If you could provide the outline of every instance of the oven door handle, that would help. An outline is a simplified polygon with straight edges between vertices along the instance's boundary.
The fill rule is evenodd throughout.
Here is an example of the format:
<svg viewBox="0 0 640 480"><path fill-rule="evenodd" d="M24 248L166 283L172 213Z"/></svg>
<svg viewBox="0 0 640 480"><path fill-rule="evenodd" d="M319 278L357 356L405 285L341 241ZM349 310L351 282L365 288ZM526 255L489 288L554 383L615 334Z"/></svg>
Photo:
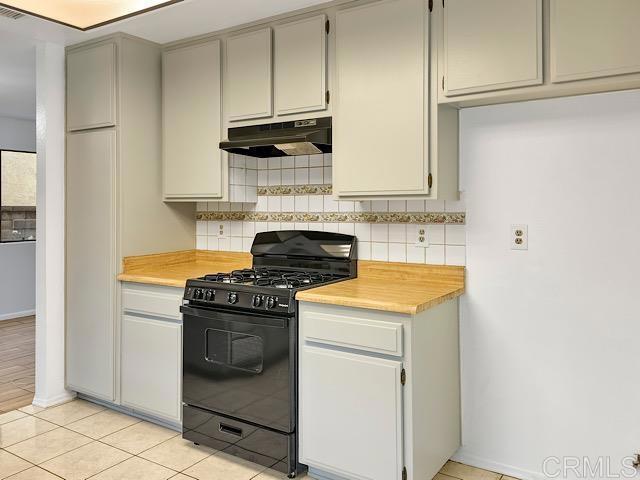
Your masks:
<svg viewBox="0 0 640 480"><path fill-rule="evenodd" d="M265 315L258 315L254 313L249 314L239 311L231 313L227 312L213 312L208 310L186 306L181 306L180 311L184 314L190 316L203 318L218 321L227 321L235 323L241 323L280 328L288 328L288 319L285 317L277 317Z"/></svg>

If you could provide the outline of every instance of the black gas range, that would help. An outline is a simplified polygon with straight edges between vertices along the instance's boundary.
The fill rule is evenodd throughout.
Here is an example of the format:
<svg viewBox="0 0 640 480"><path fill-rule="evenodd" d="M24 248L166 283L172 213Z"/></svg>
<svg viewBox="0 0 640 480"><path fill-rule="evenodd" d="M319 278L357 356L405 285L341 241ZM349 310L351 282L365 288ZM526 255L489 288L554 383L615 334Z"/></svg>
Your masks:
<svg viewBox="0 0 640 480"><path fill-rule="evenodd" d="M296 432L297 418L297 388L298 332L296 292L306 289L354 278L356 274L356 239L352 236L326 232L304 231L259 232L252 246L253 268L224 273L215 273L187 281L182 308L183 318L183 437L190 440L269 467L293 477L305 468L299 464Z"/></svg>

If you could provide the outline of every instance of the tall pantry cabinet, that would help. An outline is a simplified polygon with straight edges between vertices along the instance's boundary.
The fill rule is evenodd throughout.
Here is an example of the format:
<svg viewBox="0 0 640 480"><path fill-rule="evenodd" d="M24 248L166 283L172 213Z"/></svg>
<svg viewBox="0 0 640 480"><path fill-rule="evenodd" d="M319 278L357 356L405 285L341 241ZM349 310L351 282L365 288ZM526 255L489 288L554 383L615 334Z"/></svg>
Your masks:
<svg viewBox="0 0 640 480"><path fill-rule="evenodd" d="M161 53L159 45L122 34L70 47L67 52L66 224L66 382L69 389L111 402L120 403L118 371L120 324L120 288L116 278L124 256L194 248L194 204L168 204L163 202L161 144Z"/></svg>

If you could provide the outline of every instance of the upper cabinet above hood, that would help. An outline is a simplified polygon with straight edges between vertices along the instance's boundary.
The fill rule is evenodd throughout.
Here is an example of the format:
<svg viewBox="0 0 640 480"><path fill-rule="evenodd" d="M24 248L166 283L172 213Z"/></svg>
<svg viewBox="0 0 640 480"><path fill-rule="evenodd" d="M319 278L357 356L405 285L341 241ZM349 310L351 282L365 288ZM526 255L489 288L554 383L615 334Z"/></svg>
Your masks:
<svg viewBox="0 0 640 480"><path fill-rule="evenodd" d="M323 153L330 153L332 149L331 117L319 118L232 128L228 129L228 140L220 142L220 148L228 152L248 156L263 158L293 155L305 155Z"/></svg>

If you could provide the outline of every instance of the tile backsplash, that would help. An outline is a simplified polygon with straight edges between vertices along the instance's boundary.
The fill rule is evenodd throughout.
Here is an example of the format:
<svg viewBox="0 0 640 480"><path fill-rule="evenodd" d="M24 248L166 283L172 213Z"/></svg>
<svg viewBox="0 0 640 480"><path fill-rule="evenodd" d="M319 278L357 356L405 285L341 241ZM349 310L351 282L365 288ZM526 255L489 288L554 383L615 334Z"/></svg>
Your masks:
<svg viewBox="0 0 640 480"><path fill-rule="evenodd" d="M466 260L465 201L398 200L349 201L333 199L331 192L332 166L331 154L259 159L230 154L230 202L198 203L196 235L198 249L229 251L249 251L255 234L262 231L295 229L328 231L356 235L358 239L358 258L363 259L418 263L464 265ZM417 246L420 235L426 239L422 246Z"/></svg>

